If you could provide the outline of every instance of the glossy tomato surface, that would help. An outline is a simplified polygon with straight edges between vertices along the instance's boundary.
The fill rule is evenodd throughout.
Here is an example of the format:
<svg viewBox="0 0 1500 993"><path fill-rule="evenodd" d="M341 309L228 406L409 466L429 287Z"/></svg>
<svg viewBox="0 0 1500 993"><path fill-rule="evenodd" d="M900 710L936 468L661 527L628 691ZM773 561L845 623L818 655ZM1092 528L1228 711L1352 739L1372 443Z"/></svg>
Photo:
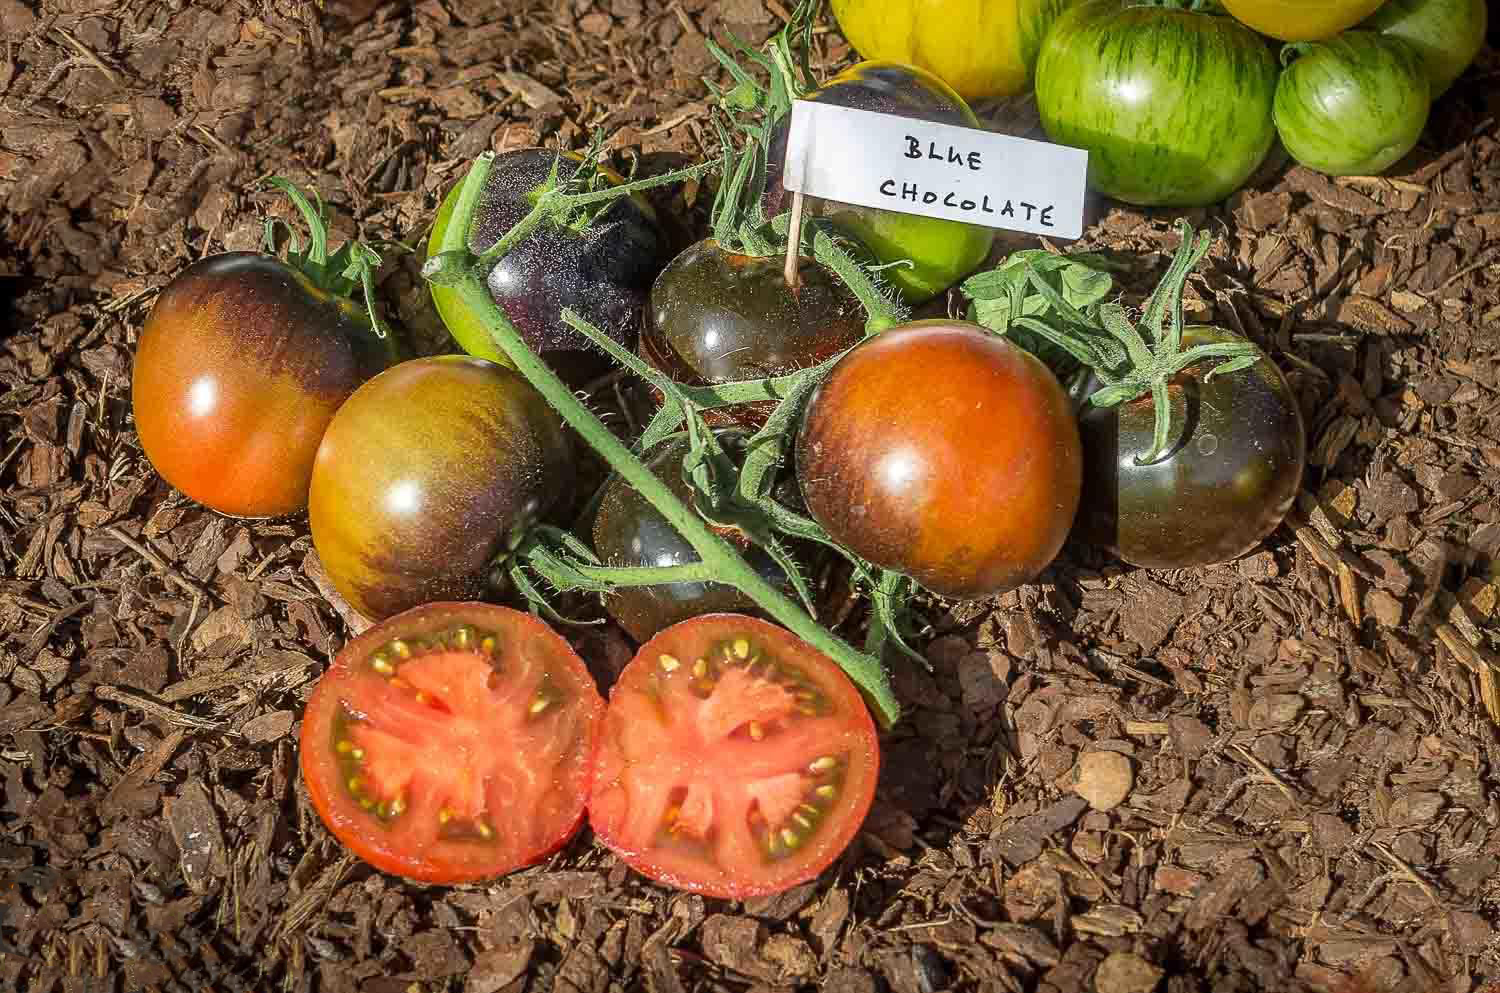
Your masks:
<svg viewBox="0 0 1500 993"><path fill-rule="evenodd" d="M883 277L895 286L909 303L916 304L935 296L975 269L987 257L995 236L993 229L944 219L808 198L804 202L805 214L824 217L860 241L880 263L911 262L882 270ZM966 102L941 80L922 69L888 62L862 62L837 75L805 99L836 105L973 128L981 126ZM764 206L768 217L780 214L791 208L792 196L781 184L790 120L783 120L774 131L768 152L768 173Z"/></svg>
<svg viewBox="0 0 1500 993"><path fill-rule="evenodd" d="M492 297L535 352L582 351L593 347L586 338L561 321L562 310L571 308L627 348L634 348L639 329L639 315L652 280L667 260L668 245L650 205L641 197L622 195L585 228L547 224L520 242L491 269L486 280ZM555 152L545 149L518 149L496 155L469 236L469 248L476 253L491 247L532 210L537 192L553 168ZM452 288L430 284L435 305L452 336L467 353L509 366L510 362ZM462 183L462 176L443 200L429 238L428 257L440 250ZM570 177L578 167L577 159L565 156L559 162L559 178ZM601 169L607 180L619 182L619 176Z"/></svg>
<svg viewBox="0 0 1500 993"><path fill-rule="evenodd" d="M594 549L605 565L627 567L669 567L701 561L691 544L635 489L615 475L605 485L592 527ZM721 583L682 582L638 587L624 587L604 598L605 609L636 641L642 643L670 625L704 613L723 612L760 613L754 601L735 588ZM678 497L691 505L692 489L682 475L682 461L689 448L686 438L660 444L646 459L646 464ZM717 528L718 532L733 544L763 578L793 596L787 577L770 557L735 528ZM743 453L744 436L728 431L720 433L720 441L732 452Z"/></svg>
<svg viewBox="0 0 1500 993"><path fill-rule="evenodd" d="M161 292L140 335L132 372L132 408L142 447L154 467L167 481L190 498L221 513L241 517L273 517L305 509L315 451L334 412L361 383L397 358L393 339L377 339L364 312L348 300L328 295L279 259L255 253L225 253L192 263Z"/></svg>
<svg viewBox="0 0 1500 993"><path fill-rule="evenodd" d="M1325 39L1353 26L1381 6L1383 0L1221 0L1225 9L1237 19L1265 35L1287 42Z"/></svg>
<svg viewBox="0 0 1500 993"><path fill-rule="evenodd" d="M427 883L462 883L493 877L537 862L562 846L582 823L604 707L592 677L567 642L531 614L479 603L434 603L398 615L366 631L340 652L308 700L301 731L301 765L310 799L325 825L350 850L380 870Z"/></svg>
<svg viewBox="0 0 1500 993"><path fill-rule="evenodd" d="M1360 26L1408 43L1417 50L1428 78L1434 99L1446 92L1483 47L1488 25L1488 5L1486 0L1387 0Z"/></svg>
<svg viewBox="0 0 1500 993"><path fill-rule="evenodd" d="M1204 366L1193 366L1170 383L1171 433L1167 457L1150 465L1137 464L1151 450L1155 420L1153 401L1149 394L1112 408L1085 407L1080 419L1085 458L1083 494L1076 530L1080 538L1108 549L1126 562L1150 568L1182 568L1228 561L1251 549L1275 529L1293 505L1305 465L1306 445L1302 415L1289 385L1274 363L1263 355L1250 369L1206 379ZM1239 339L1220 329L1200 326L1184 329L1184 347Z"/></svg>
<svg viewBox="0 0 1500 993"><path fill-rule="evenodd" d="M863 58L916 66L936 75L967 101L1020 93L1028 85L1042 39L1053 20L1072 0L833 0L832 10L843 34Z"/></svg>
<svg viewBox="0 0 1500 993"><path fill-rule="evenodd" d="M708 614L670 627L642 646L609 694L588 816L597 837L637 871L668 885L714 897L740 899L782 891L819 875L854 839L872 803L880 763L875 726L856 687L832 661L775 624L734 614Z"/></svg>
<svg viewBox="0 0 1500 993"><path fill-rule="evenodd" d="M1218 202L1241 187L1261 163L1275 138L1271 110L1279 67L1266 41L1230 17L1160 7L1131 5L1127 0L1086 0L1064 11L1045 38L1038 61L1035 90L1042 125L1052 141L1088 150L1089 186L1104 195L1137 205L1198 206Z"/></svg>
<svg viewBox="0 0 1500 993"><path fill-rule="evenodd" d="M838 541L874 564L908 575L938 594L961 598L985 597L1030 581L1053 560L1065 540L1078 505L1082 465L1078 430L1067 395L1050 371L1031 354L973 324L932 320L913 322L868 338L839 361L809 399L795 445L796 472L809 513Z"/></svg>
<svg viewBox="0 0 1500 993"><path fill-rule="evenodd" d="M1406 155L1415 146L1426 123L1429 109L1429 83L1417 50L1405 42L1365 30L1350 30L1326 41L1310 43L1282 73L1275 95L1274 118L1284 147L1299 163L1331 175L1371 175L1380 173Z"/></svg>
<svg viewBox="0 0 1500 993"><path fill-rule="evenodd" d="M335 416L317 453L311 486L310 521L313 543L335 587L361 614L377 620L429 601L475 599L483 592L491 561L552 507L570 498L574 477L570 446L559 417L520 373L475 357L450 355L412 360L391 368L357 390Z"/></svg>
<svg viewBox="0 0 1500 993"><path fill-rule="evenodd" d="M641 336L639 354L678 383L697 385L779 376L814 365L851 346L863 336L866 317L863 307L836 275L811 259L802 259L798 289L791 290L784 279L782 257L760 258L729 252L710 238L685 249L661 272L651 290L647 325ZM774 404L709 411L716 422L760 423Z"/></svg>

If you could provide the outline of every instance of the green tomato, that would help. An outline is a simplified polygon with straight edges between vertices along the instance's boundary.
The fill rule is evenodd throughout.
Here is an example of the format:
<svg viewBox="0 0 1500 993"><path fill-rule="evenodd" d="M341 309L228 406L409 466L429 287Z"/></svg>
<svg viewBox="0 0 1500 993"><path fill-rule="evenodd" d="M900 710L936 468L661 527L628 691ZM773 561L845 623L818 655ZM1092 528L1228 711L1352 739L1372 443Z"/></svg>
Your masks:
<svg viewBox="0 0 1500 993"><path fill-rule="evenodd" d="M812 216L822 216L865 246L878 263L910 262L883 270L883 275L911 305L928 300L977 268L986 259L994 239L994 229L951 220L807 197L804 208ZM972 128L981 126L966 102L940 79L923 69L893 63L862 62L835 76L806 98L813 101ZM775 128L768 153L768 172L763 205L769 217L788 210L793 198L781 183L789 128L789 114Z"/></svg>
<svg viewBox="0 0 1500 993"><path fill-rule="evenodd" d="M1278 66L1267 44L1249 28L1229 17L1161 7L1134 5L1127 0L1088 0L1065 11L1044 39L1036 68L1036 97L1043 127L1053 141L1089 151L1089 185L1099 193L1136 205L1199 206L1217 202L1241 187L1263 160L1274 138L1271 110Z"/></svg>
<svg viewBox="0 0 1500 993"><path fill-rule="evenodd" d="M1418 140L1428 117L1430 86L1417 50L1403 41L1364 30L1352 30L1322 42L1301 43L1287 49L1298 56L1284 71L1275 93L1274 119L1285 148L1299 163L1330 175L1377 175L1407 154Z"/></svg>
<svg viewBox="0 0 1500 993"><path fill-rule="evenodd" d="M1409 43L1418 51L1430 83L1433 100L1443 94L1474 59L1484 43L1488 25L1488 9L1486 0L1389 0L1360 26Z"/></svg>

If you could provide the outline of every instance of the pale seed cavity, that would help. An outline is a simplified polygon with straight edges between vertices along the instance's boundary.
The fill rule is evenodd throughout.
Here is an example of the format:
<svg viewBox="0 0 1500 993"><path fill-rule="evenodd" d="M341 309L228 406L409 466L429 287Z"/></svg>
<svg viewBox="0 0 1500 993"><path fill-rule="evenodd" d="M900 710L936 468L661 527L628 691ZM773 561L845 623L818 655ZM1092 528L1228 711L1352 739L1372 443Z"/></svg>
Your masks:
<svg viewBox="0 0 1500 993"><path fill-rule="evenodd" d="M823 756L810 763L806 771L819 778L808 788L801 802L782 824L773 826L766 823L758 808L752 813L750 825L752 831L761 841L766 855L773 860L787 857L797 850L818 828L838 796L839 771L843 763L833 756Z"/></svg>

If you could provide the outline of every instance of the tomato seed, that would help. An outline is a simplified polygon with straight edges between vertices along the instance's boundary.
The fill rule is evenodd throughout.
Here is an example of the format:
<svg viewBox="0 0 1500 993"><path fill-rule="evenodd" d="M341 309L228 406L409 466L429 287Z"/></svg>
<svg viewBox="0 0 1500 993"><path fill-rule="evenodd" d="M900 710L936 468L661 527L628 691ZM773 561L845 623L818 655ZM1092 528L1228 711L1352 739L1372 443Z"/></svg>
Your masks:
<svg viewBox="0 0 1500 993"><path fill-rule="evenodd" d="M391 816L396 816L404 812L405 808L404 797L398 796L389 802L389 812Z"/></svg>
<svg viewBox="0 0 1500 993"><path fill-rule="evenodd" d="M452 819L453 815L451 811L446 808L441 808L438 813L438 821L440 825L445 825Z"/></svg>
<svg viewBox="0 0 1500 993"><path fill-rule="evenodd" d="M833 770L837 764L837 759L832 755L819 757L808 766L810 772L814 774L822 774Z"/></svg>
<svg viewBox="0 0 1500 993"><path fill-rule="evenodd" d="M538 715L548 708L552 702L551 698L542 694L538 694L529 707L529 711L530 715L534 716Z"/></svg>
<svg viewBox="0 0 1500 993"><path fill-rule="evenodd" d="M748 658L750 650L750 645L747 639L741 638L735 640L732 645L732 650L734 655L741 659Z"/></svg>
<svg viewBox="0 0 1500 993"><path fill-rule="evenodd" d="M832 800L836 795L836 788L832 785L825 784L818 787L814 791L819 798Z"/></svg>
<svg viewBox="0 0 1500 993"><path fill-rule="evenodd" d="M659 663L663 671L670 672L676 671L680 665L680 661L672 655L662 654L659 659Z"/></svg>
<svg viewBox="0 0 1500 993"><path fill-rule="evenodd" d="M451 643L454 648L460 650L468 650L472 645L475 635L474 629L468 626L461 626L453 631L451 638Z"/></svg>
<svg viewBox="0 0 1500 993"><path fill-rule="evenodd" d="M414 696L415 702L422 704L428 703L430 699L426 693L422 691L417 691Z"/></svg>
<svg viewBox="0 0 1500 993"><path fill-rule="evenodd" d="M363 784L361 778L357 777L351 777L347 782L347 788L352 793L357 793L361 788Z"/></svg>
<svg viewBox="0 0 1500 993"><path fill-rule="evenodd" d="M493 838L495 831L486 823L481 821L477 823L477 830L481 838L485 840L489 840Z"/></svg>
<svg viewBox="0 0 1500 993"><path fill-rule="evenodd" d="M486 655L493 655L497 647L497 643L494 636L486 636L481 640L479 645L480 651Z"/></svg>
<svg viewBox="0 0 1500 993"><path fill-rule="evenodd" d="M349 754L353 748L352 742L345 740L340 740L336 742L336 751L341 754Z"/></svg>
<svg viewBox="0 0 1500 993"><path fill-rule="evenodd" d="M351 748L349 752L350 757L356 760L362 760L365 754L363 748Z"/></svg>
<svg viewBox="0 0 1500 993"><path fill-rule="evenodd" d="M371 664L372 668L378 673L385 675L393 675L395 671L394 667L383 652L378 652L372 657Z"/></svg>
<svg viewBox="0 0 1500 993"><path fill-rule="evenodd" d="M792 821L805 831L811 830L813 822L804 814L799 811L791 816Z"/></svg>
<svg viewBox="0 0 1500 993"><path fill-rule="evenodd" d="M694 662L692 673L697 679L703 679L707 677L708 673L708 663L706 658L700 658Z"/></svg>
<svg viewBox="0 0 1500 993"><path fill-rule="evenodd" d="M780 832L780 838L787 849L796 849L800 843L801 840L797 833L788 828L783 828Z"/></svg>
<svg viewBox="0 0 1500 993"><path fill-rule="evenodd" d="M751 739L755 741L759 741L763 739L765 735L764 729L759 722L751 721L748 726L748 732Z"/></svg>
<svg viewBox="0 0 1500 993"><path fill-rule="evenodd" d="M411 646L405 641L401 639L394 639L387 647L389 652L398 658L404 660L409 659L412 654Z"/></svg>

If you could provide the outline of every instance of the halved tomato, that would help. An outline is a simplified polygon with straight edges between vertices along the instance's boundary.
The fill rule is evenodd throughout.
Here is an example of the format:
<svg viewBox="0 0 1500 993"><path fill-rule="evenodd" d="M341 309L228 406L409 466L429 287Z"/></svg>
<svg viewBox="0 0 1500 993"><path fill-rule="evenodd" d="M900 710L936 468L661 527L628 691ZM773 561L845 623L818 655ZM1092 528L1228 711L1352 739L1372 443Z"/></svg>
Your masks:
<svg viewBox="0 0 1500 993"><path fill-rule="evenodd" d="M834 662L779 626L738 614L706 614L668 627L642 646L610 693L588 814L597 838L639 872L668 885L714 897L741 899L780 891L815 877L848 846L863 822L873 800L879 763L876 729L858 690Z"/></svg>
<svg viewBox="0 0 1500 993"><path fill-rule="evenodd" d="M329 830L348 848L379 869L423 882L458 883L493 877L534 863L560 848L581 826L604 702L584 664L565 640L531 615L503 607L477 603L435 603L414 608L373 627L344 647L321 679L307 705L301 736L301 765L312 803Z"/></svg>

